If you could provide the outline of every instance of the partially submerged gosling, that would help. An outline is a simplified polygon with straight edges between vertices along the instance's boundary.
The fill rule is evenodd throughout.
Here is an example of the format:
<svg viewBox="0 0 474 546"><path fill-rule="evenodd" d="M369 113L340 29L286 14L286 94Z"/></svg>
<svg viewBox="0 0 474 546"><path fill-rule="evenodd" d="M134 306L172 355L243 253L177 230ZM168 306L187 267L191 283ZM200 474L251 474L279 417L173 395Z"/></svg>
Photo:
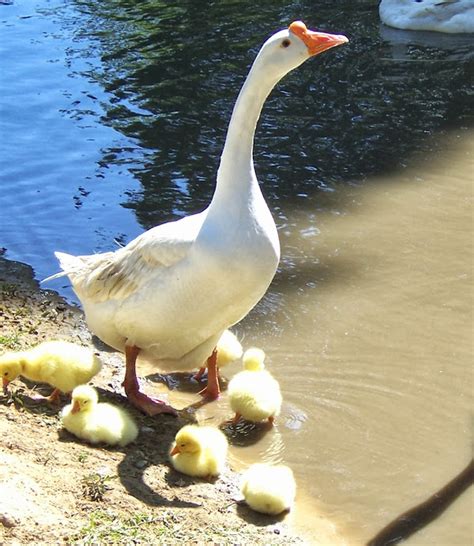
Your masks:
<svg viewBox="0 0 474 546"><path fill-rule="evenodd" d="M61 419L63 427L76 436L93 444L104 443L111 445L125 446L136 439L138 432L138 428L132 418L124 409L108 403L98 403L98 393L93 387L86 385L80 385L72 391L72 403L68 405L62 410Z"/></svg>
<svg viewBox="0 0 474 546"><path fill-rule="evenodd" d="M274 465L263 463L258 463L251 466L243 475L241 479L241 491L247 504L254 510L261 513L272 515L277 515L292 508L294 502L296 491L296 484L294 478L293 473L289 467L282 465Z"/></svg>
<svg viewBox="0 0 474 546"><path fill-rule="evenodd" d="M219 339L216 347L217 355L217 366L218 370L232 362L233 362L241 358L243 351L242 346L235 334L234 334L229 330L225 330ZM200 380L206 370L206 366L202 366L194 377L195 380Z"/></svg>
<svg viewBox="0 0 474 546"><path fill-rule="evenodd" d="M8 384L20 375L30 380L49 384L55 388L48 399L56 402L61 392L69 393L77 386L88 382L100 371L102 364L97 355L89 348L65 341L48 341L40 344L28 350L16 352L8 352L0 356L0 374L2 378L4 392L6 392Z"/></svg>
<svg viewBox="0 0 474 546"><path fill-rule="evenodd" d="M228 387L228 394L230 406L235 413L234 424L242 417L246 420L253 422L257 422L268 419L269 423L273 423L274 419L280 412L282 400L279 384L265 368L264 362L265 354L263 350L256 348L251 348L246 351L243 356L244 371L238 373L230 381Z"/></svg>
<svg viewBox="0 0 474 546"><path fill-rule="evenodd" d="M175 440L170 451L170 459L173 466L178 471L191 476L198 477L208 478L219 475L224 470L227 455L228 445L227 439L221 431L214 427L208 426L186 425L177 432Z"/></svg>

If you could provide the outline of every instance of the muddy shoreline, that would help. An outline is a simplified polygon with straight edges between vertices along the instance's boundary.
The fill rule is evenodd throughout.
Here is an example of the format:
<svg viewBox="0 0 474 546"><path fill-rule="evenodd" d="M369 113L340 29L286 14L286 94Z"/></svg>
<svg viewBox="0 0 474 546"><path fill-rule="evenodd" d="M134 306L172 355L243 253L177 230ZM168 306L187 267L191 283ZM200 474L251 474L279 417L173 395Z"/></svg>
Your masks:
<svg viewBox="0 0 474 546"><path fill-rule="evenodd" d="M192 479L171 470L167 461L168 448L179 428L193 419L192 413L181 412L178 418L166 415L150 418L130 409L140 428L140 435L135 443L123 449L92 447L76 440L60 428L58 415L59 408L34 402L31 397L34 391L48 393L50 389L18 379L11 385L10 396L0 395L0 544L174 544L302 544L308 542L295 535L283 519L260 516L238 503L238 474L230 469L214 483ZM70 305L54 291L41 289L30 266L0 258L0 351L25 349L47 339L63 339L86 345L94 343L104 362L104 369L93 381L101 398L130 408L122 394L121 381L123 370L122 356L109 350L91 338L80 309Z"/></svg>

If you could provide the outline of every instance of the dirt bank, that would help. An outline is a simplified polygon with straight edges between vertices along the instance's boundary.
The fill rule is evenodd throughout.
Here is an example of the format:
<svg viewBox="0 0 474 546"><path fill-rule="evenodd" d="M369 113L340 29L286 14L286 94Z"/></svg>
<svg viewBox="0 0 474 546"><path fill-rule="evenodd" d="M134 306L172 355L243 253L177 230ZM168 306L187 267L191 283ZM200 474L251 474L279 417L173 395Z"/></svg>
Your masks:
<svg viewBox="0 0 474 546"><path fill-rule="evenodd" d="M164 415L154 418L146 417L129 408L141 428L137 442L123 449L107 449L78 442L60 427L57 408L31 400L35 390L47 394L51 389L17 379L11 386L10 395L0 395L0 544L276 544L303 544L303 540L293 535L283 521L257 515L234 501L238 498L238 475L230 469L214 483L192 479L172 471L167 462L167 452L177 430L192 419L192 413L183 412L178 418ZM92 342L80 310L70 306L54 292L40 289L29 266L0 258L0 351L26 348L46 339L63 339L87 345ZM128 407L120 386L123 370L123 357L96 343L104 363L104 369L93 381L103 399Z"/></svg>

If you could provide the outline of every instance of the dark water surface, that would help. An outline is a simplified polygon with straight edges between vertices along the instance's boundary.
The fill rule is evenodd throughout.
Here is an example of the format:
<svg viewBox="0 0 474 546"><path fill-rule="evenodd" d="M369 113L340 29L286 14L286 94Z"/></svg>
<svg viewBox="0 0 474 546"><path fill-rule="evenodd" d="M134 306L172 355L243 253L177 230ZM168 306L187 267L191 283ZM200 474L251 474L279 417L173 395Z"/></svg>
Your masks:
<svg viewBox="0 0 474 546"><path fill-rule="evenodd" d="M255 165L269 202L280 224L285 222L280 207L282 200L303 200L307 194L335 191L342 184L358 184L373 173L382 173L405 164L409 155L431 151L426 137L438 131L472 125L473 44L465 39L454 43L458 55L452 60L452 49L439 49L431 45L395 45L381 38L375 2L264 2L257 10L254 3L235 1L209 3L204 16L200 2L118 1L45 1L20 2L0 8L2 70L1 87L2 167L2 245L7 248L7 256L31 263L40 278L57 270L51 251L59 249L77 254L114 248L113 238L128 242L144 228L205 208L212 194L218 161L234 100L259 46L269 34L296 18L304 18L307 24L348 34L351 44L305 64L281 83L266 104L256 139ZM392 55L402 47L402 59Z"/></svg>
<svg viewBox="0 0 474 546"><path fill-rule="evenodd" d="M19 1L0 8L0 178L0 244L8 258L31 263L39 280L57 271L54 249L81 255L113 249L156 224L205 209L212 195L218 163L234 101L258 48L271 33L298 18L310 26L348 35L351 43L313 59L284 79L266 102L257 132L255 155L256 170L282 237L282 268L261 305L236 329L246 343L265 347L287 401L279 428L257 445L233 453L243 466L258 455L291 463L304 487L301 495L309 504L314 500L351 545L367 539L395 516L411 507L401 499L422 500L463 466L469 440L469 370L472 354L472 312L467 294L472 270L472 178L474 41L471 36L441 36L431 33L393 31L379 25L376 1L219 2L114 0ZM443 514L435 535L457 544L472 543L472 526L466 525L465 501L454 520ZM65 280L50 285L75 301ZM431 419L431 408L441 396L446 407ZM409 539L412 544L434 543L429 534Z"/></svg>

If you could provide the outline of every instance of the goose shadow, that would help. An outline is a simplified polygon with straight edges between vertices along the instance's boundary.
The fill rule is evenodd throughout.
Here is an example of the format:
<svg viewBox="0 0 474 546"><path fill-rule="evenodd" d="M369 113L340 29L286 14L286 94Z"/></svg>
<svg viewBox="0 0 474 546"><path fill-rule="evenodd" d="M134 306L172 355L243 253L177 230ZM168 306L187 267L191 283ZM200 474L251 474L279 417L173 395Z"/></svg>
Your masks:
<svg viewBox="0 0 474 546"><path fill-rule="evenodd" d="M176 496L171 500L158 492L145 481L145 475L149 469L155 468L160 472L163 467L169 471L168 460L168 450L178 430L192 420L187 408L180 410L178 418L165 414L156 417L147 417L128 405L126 397L119 393L98 388L101 398L110 400L123 406L132 414L140 428L140 433L136 442L126 448L118 449L124 453L124 457L118 465L117 472L120 481L130 495L151 506L159 506L181 508L197 508L201 504L180 500ZM155 439L160 437L161 441L156 442Z"/></svg>
<svg viewBox="0 0 474 546"><path fill-rule="evenodd" d="M196 483L208 483L213 484L218 481L219 477L209 477L209 479L190 476L181 473L175 470L172 466L168 466L167 471L164 477L166 482L170 487L179 488L185 488L190 486Z"/></svg>
<svg viewBox="0 0 474 546"><path fill-rule="evenodd" d="M166 493L162 494L145 481L145 475L149 473L149 481L153 484L153 474L157 472L160 476L163 472L169 472L168 453L169 448L177 432L187 422L181 418L164 414L154 418L142 416L139 418L141 429L137 442L124 449L124 456L117 467L117 473L120 481L127 493L150 506L158 506L184 508L199 508L201 504L182 500L173 491L177 484L168 484L167 479ZM159 477L155 483L160 483Z"/></svg>

